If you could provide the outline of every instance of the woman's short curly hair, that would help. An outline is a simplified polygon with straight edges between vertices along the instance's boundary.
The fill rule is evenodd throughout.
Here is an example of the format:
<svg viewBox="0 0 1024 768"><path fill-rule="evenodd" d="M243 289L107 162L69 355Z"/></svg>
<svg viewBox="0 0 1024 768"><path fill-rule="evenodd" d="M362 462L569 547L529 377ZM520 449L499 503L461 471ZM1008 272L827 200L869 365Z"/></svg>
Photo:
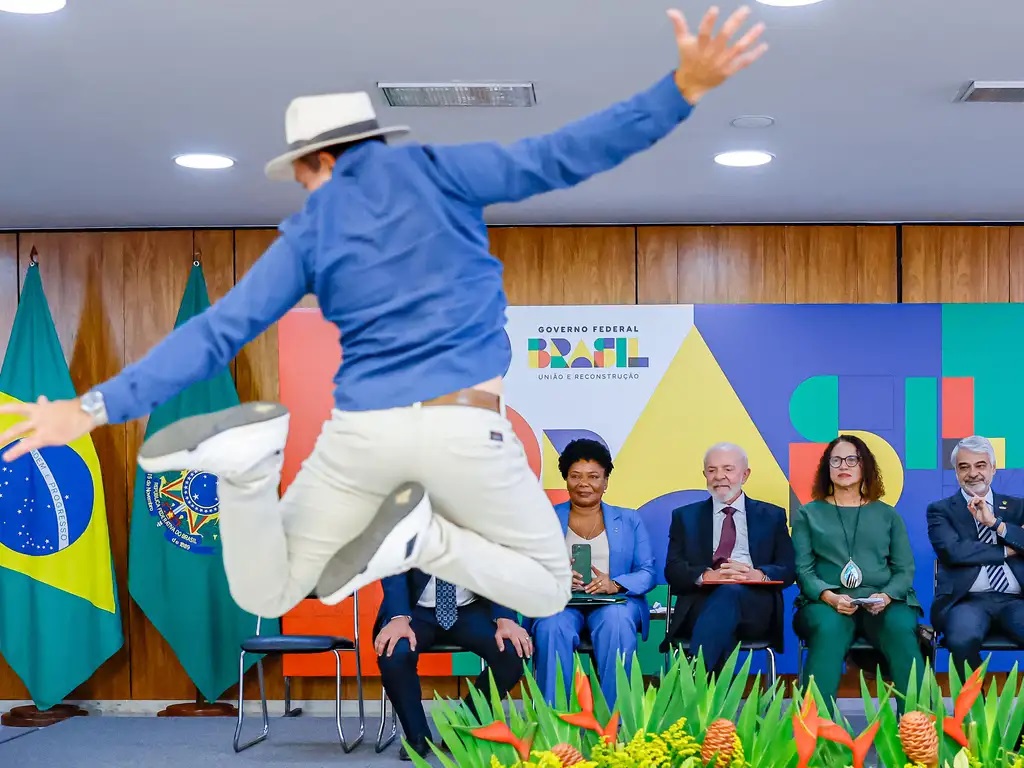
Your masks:
<svg viewBox="0 0 1024 768"><path fill-rule="evenodd" d="M597 440L581 438L572 441L568 444L559 457L559 469L563 479L567 478L570 467L578 461L593 461L599 464L604 468L606 476L610 476L614 467L610 452L604 444Z"/></svg>

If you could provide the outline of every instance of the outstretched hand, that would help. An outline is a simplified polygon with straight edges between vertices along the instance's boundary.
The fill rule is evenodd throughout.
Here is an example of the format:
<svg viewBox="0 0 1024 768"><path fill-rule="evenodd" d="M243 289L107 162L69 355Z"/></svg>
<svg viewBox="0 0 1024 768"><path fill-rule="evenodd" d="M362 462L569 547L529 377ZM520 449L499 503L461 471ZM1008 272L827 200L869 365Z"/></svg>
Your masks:
<svg viewBox="0 0 1024 768"><path fill-rule="evenodd" d="M737 10L726 20L718 34L712 34L720 11L714 6L707 11L700 24L697 34L692 34L682 13L674 9L667 12L673 23L680 59L675 79L682 95L691 105L696 103L703 95L755 61L767 50L767 44L763 43L752 48L764 30L764 23L756 24L732 45L730 41L750 15L750 9L745 6Z"/></svg>
<svg viewBox="0 0 1024 768"><path fill-rule="evenodd" d="M41 396L36 403L16 403L0 406L0 416L13 415L25 417L0 434L0 448L20 438L20 442L2 454L3 461L11 462L32 451L51 446L66 445L89 433L95 426L92 418L81 408L77 399L53 401Z"/></svg>

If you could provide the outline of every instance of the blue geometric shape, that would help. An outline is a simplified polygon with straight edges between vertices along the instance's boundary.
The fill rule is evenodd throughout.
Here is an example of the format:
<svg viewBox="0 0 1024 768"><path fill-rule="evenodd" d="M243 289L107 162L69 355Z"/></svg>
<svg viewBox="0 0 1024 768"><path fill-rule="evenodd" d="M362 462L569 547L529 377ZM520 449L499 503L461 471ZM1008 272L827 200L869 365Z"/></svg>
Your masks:
<svg viewBox="0 0 1024 768"><path fill-rule="evenodd" d="M710 496L705 488L701 490L686 490L670 492L654 499L641 506L638 511L650 538L655 559L655 568L656 584L665 584L664 572L672 513L677 508L694 502L706 500Z"/></svg>
<svg viewBox="0 0 1024 768"><path fill-rule="evenodd" d="M893 429L896 418L895 410L896 406L894 393L896 382L894 376L878 375L844 375L839 377L839 421L841 430L885 431Z"/></svg>
<svg viewBox="0 0 1024 768"><path fill-rule="evenodd" d="M87 465L75 450L67 446L44 448L21 457L10 464L0 462L0 544L16 552L30 556L46 556L72 546L87 529L92 516L94 497L92 477Z"/></svg>

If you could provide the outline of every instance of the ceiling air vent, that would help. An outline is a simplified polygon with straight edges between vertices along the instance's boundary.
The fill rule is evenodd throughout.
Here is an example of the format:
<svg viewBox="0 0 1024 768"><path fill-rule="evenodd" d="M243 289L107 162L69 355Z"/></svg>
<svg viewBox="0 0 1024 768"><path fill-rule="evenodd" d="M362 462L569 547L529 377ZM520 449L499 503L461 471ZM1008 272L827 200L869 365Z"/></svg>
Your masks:
<svg viewBox="0 0 1024 768"><path fill-rule="evenodd" d="M378 87L383 91L389 105L393 107L525 107L534 106L536 102L533 83L461 83L378 83Z"/></svg>
<svg viewBox="0 0 1024 768"><path fill-rule="evenodd" d="M1013 103L1024 103L1024 81L971 81L961 89L957 96L956 101L963 102Z"/></svg>

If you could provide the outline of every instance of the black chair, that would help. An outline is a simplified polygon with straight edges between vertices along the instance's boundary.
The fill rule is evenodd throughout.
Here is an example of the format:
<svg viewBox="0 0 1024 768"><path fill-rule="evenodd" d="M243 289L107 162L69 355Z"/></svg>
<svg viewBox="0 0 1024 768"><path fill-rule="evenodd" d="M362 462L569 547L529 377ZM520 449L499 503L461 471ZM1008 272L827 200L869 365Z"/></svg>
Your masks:
<svg viewBox="0 0 1024 768"><path fill-rule="evenodd" d="M775 685L777 678L777 669L776 650L771 640L745 640L740 642L739 646L740 652L764 652L768 660L768 671L766 679L766 685L768 689ZM669 639L670 648L665 654L665 669L671 665L671 646L689 646L691 638L686 637L677 637ZM672 625L672 612L674 608L674 602L671 587L668 587L666 602L666 632Z"/></svg>
<svg viewBox="0 0 1024 768"><path fill-rule="evenodd" d="M398 726L397 714L391 706L391 730L385 739L385 731L387 723L387 711L389 700L382 684L381 689L381 711L378 732L375 747L376 753L381 753L397 738ZM419 655L462 652L466 650L456 645L436 644L428 651L423 652ZM484 659L480 659L481 673L485 667Z"/></svg>
<svg viewBox="0 0 1024 768"><path fill-rule="evenodd" d="M244 683L245 657L247 653L266 655L281 654L310 654L330 652L334 654L336 665L336 728L343 751L348 754L363 741L365 730L365 709L361 662L359 651L359 620L358 595L353 595L354 635L353 639L337 636L305 635L260 635L261 618L257 619L256 634L242 642L239 660L238 714L233 744L236 753L248 748L266 739L269 733L269 714L264 682L263 658L256 662L262 710L262 734L244 744L239 744L244 718ZM359 719L359 734L351 744L345 735L341 714L341 653L353 653L355 658ZM285 717L291 717L301 714L301 708L291 708L290 679L285 677Z"/></svg>

